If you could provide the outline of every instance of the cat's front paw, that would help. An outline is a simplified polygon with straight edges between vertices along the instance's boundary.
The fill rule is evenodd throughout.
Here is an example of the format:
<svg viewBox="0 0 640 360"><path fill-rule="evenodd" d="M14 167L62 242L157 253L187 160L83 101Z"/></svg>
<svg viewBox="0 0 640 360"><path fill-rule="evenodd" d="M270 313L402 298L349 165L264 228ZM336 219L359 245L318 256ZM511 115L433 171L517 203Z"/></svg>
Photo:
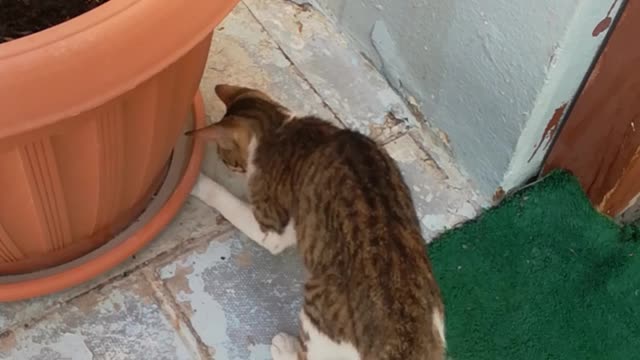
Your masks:
<svg viewBox="0 0 640 360"><path fill-rule="evenodd" d="M293 242L290 237L288 237L272 232L268 232L261 243L262 246L266 249L273 255L277 255L281 253L286 249L295 244L295 238Z"/></svg>
<svg viewBox="0 0 640 360"><path fill-rule="evenodd" d="M298 360L298 353L301 349L298 339L287 334L283 333L279 333L273 338L271 348L271 354L273 360Z"/></svg>
<svg viewBox="0 0 640 360"><path fill-rule="evenodd" d="M287 225L281 234L273 232L267 232L264 238L259 243L273 255L277 255L286 249L290 247L295 245L297 241L297 237L294 224L292 219Z"/></svg>

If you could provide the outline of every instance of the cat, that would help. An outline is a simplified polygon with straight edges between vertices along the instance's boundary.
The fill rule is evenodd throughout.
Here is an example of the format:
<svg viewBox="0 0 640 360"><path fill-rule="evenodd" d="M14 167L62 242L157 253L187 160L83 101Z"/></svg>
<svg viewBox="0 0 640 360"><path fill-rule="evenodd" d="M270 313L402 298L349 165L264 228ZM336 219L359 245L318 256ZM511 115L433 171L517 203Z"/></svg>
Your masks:
<svg viewBox="0 0 640 360"><path fill-rule="evenodd" d="M201 174L191 194L217 210L243 233L275 255L289 247L296 246L310 275L304 286L304 302L300 317L300 338L281 333L274 337L270 348L273 360L370 360L441 360L445 354L444 307L425 249L418 220L409 191L396 164L383 148L369 138L354 131L342 129L314 116L296 117L288 109L259 90L229 85L219 85L214 89L228 109L220 122L186 133L216 143L219 156L226 166L247 176L249 204L237 198L216 182Z"/></svg>

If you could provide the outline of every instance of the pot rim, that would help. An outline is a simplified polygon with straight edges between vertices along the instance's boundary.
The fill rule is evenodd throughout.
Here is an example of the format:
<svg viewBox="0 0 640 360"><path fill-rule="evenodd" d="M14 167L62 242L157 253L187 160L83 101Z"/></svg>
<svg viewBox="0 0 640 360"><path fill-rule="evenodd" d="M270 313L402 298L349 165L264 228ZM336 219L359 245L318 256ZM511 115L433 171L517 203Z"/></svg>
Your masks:
<svg viewBox="0 0 640 360"><path fill-rule="evenodd" d="M72 261L52 268L28 274L4 276L0 276L0 303L27 299L57 292L75 286L92 279L118 265L140 250L165 228L179 211L190 194L200 172L200 168L204 153L204 144L201 140L193 139L190 157L186 148L185 150L188 163L184 172L179 160L171 166L165 182L161 187L157 196L140 216L132 222L130 226L120 234L90 253ZM192 105L193 127L198 128L204 126L206 122L206 118L203 100L198 90ZM182 175L173 191L165 185L170 185L172 177L179 177ZM135 224L146 217L147 221L141 225Z"/></svg>
<svg viewBox="0 0 640 360"><path fill-rule="evenodd" d="M74 116L105 103L130 90L169 66L209 35L213 30L236 5L239 0L191 0L187 6L183 0L111 0L98 7L63 23L30 35L0 45L0 130L0 140L36 130Z"/></svg>

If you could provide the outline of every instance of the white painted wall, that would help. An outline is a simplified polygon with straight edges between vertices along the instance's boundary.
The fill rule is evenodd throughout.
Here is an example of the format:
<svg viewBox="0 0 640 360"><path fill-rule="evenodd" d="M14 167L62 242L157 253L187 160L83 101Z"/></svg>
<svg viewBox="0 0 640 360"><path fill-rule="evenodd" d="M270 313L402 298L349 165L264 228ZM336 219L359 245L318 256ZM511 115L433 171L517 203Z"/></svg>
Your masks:
<svg viewBox="0 0 640 360"><path fill-rule="evenodd" d="M371 60L386 76L392 85L404 95L414 97L431 125L446 133L455 156L484 195L492 195L500 186L508 190L521 184L538 171L550 139L540 140L555 109L572 99L607 32L592 37L592 31L613 6L612 17L616 14L622 0L316 0L316 5L335 19L340 27L352 37ZM531 157L540 142L542 148Z"/></svg>

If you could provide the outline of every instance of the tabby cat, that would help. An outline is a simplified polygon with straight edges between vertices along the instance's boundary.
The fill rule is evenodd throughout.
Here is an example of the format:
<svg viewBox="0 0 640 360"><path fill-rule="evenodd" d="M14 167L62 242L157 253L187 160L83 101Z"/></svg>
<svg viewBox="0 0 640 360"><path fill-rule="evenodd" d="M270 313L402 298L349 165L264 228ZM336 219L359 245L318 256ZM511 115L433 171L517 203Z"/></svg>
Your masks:
<svg viewBox="0 0 640 360"><path fill-rule="evenodd" d="M304 304L300 315L301 333L299 338L280 333L273 338L271 352L274 360L356 360L427 360L443 359L445 350L444 325L444 310L439 291L426 255L418 220L409 191L395 163L383 149L369 138L356 132L342 129L315 117L295 117L289 110L258 90L220 84L215 91L228 108L221 122L187 133L216 143L220 157L229 168L246 173L250 204L235 197L220 185L201 174L192 194L216 209L247 236L275 255L295 244L310 275L304 286Z"/></svg>

